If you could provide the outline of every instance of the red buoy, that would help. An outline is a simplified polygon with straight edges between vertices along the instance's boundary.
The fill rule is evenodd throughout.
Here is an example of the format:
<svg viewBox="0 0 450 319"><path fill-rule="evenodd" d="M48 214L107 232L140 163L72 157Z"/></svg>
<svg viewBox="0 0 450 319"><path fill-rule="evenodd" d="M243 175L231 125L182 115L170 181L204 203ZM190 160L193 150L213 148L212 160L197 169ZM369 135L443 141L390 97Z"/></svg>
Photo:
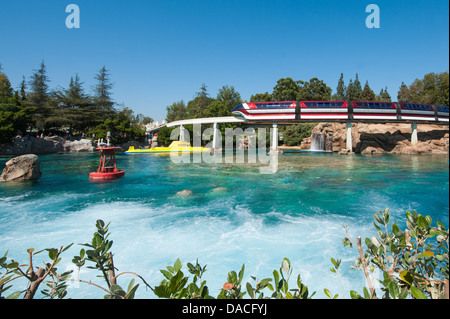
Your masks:
<svg viewBox="0 0 450 319"><path fill-rule="evenodd" d="M98 170L95 172L91 172L89 176L91 180L108 180L118 178L124 176L125 172L117 169L115 156L115 150L120 148L118 147L101 147L95 149L102 151Z"/></svg>

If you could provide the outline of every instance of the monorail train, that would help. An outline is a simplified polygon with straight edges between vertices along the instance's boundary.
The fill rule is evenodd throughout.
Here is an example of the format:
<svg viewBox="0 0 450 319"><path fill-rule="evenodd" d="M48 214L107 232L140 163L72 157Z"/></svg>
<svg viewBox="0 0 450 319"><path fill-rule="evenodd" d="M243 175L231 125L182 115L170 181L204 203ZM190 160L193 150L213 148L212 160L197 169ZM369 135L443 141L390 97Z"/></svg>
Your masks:
<svg viewBox="0 0 450 319"><path fill-rule="evenodd" d="M244 117L246 120L263 121L303 120L314 121L340 121L344 120L365 121L408 121L449 122L449 107L424 104L402 103L393 102L355 101L281 101L279 102L253 102L243 103L233 108L232 114Z"/></svg>

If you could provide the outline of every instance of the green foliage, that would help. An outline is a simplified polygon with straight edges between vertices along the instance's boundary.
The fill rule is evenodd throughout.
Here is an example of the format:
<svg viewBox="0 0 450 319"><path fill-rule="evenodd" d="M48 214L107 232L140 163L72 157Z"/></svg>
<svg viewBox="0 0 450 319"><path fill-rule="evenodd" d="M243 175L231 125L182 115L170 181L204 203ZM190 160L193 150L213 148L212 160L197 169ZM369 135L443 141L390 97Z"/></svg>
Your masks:
<svg viewBox="0 0 450 319"><path fill-rule="evenodd" d="M18 131L25 132L28 128L33 122L32 115L36 112L37 108L19 106L15 105L7 104L0 104L0 143L9 143Z"/></svg>
<svg viewBox="0 0 450 319"><path fill-rule="evenodd" d="M100 120L98 125L92 130L88 134L90 135L95 134L95 138L102 138L106 140L107 132L110 132L111 136L111 144L119 144L127 142L131 140L142 141L145 139L145 130L140 127L140 123L138 123L134 114L132 110L124 106L120 111L116 111L111 117L104 120Z"/></svg>
<svg viewBox="0 0 450 319"><path fill-rule="evenodd" d="M314 128L316 124L314 123L302 123L302 124L286 126L282 132L283 132L283 141L284 145L289 146L296 146L300 145L303 139L308 137L311 136L312 129Z"/></svg>
<svg viewBox="0 0 450 319"><path fill-rule="evenodd" d="M390 216L387 209L374 215L374 226L378 233L378 237L365 238L366 252L363 259L358 257L353 268L363 270L364 267L370 271L378 268L384 276L379 281L382 285L383 298L398 299L403 299L409 296L413 298L429 298L436 299L444 297L444 287L445 279L448 280L449 264L448 246L449 242L449 232L441 222L437 222L437 227L431 227L432 221L431 216L423 216L414 212L406 212L406 231L401 231L396 222L389 227ZM343 240L344 246L352 246L353 240L348 236ZM376 291L364 292L364 297L376 298ZM362 296L352 291L351 296L357 298ZM369 290L371 285L368 277Z"/></svg>
<svg viewBox="0 0 450 319"><path fill-rule="evenodd" d="M449 73L447 71L440 73L428 73L421 79L416 79L409 87L403 82L399 90L397 98L399 102L410 103L415 103L432 104L445 106L449 106Z"/></svg>
<svg viewBox="0 0 450 319"><path fill-rule="evenodd" d="M187 113L186 106L184 102L185 101L180 101L172 103L169 107L168 105L166 108L166 113L167 111L166 118L166 122L171 122L184 119L186 117Z"/></svg>
<svg viewBox="0 0 450 319"><path fill-rule="evenodd" d="M368 82L367 80L363 90L360 95L360 100L365 101L375 101L376 97L374 92L373 91L370 87Z"/></svg>

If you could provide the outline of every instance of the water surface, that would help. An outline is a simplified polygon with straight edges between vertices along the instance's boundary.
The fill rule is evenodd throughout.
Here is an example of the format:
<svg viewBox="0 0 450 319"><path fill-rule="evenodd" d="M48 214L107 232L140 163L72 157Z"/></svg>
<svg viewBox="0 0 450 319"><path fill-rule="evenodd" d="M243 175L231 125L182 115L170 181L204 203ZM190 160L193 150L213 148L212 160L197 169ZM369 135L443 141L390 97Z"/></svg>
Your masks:
<svg viewBox="0 0 450 319"><path fill-rule="evenodd" d="M347 225L352 235L368 237L375 234L372 224L372 214L389 207L392 220L398 220L400 226L404 226L406 210L415 210L448 226L449 190L448 159L446 155L414 156L342 156L331 153L302 152L280 155L278 171L274 174L259 174L259 164L239 164L173 163L168 156L117 154L118 165L126 170L125 177L108 183L91 183L87 175L98 167L98 154L61 154L40 156L42 176L37 182L11 183L0 183L0 255L9 250L8 256L22 262L27 262L26 248L44 249L74 243L73 247L64 254L59 269L71 269L71 258L82 248L78 244L90 242L97 218L109 222L116 267L121 271L137 272L155 287L163 277L159 271L179 258L185 266L187 262L207 264L206 279L212 295L217 296L230 270L238 270L246 263L246 281L251 281L250 276L261 278L272 277L273 269L279 269L284 256L290 258L294 271L291 283L294 289L297 274L301 274L304 283L322 299L324 287L349 299L349 290L363 291L364 278L361 273L348 267L357 257L356 249L344 248L341 241L345 236L343 225ZM97 288L75 283L68 291L71 298L102 298L103 292ZM343 259L339 284L331 271L330 257ZM96 272L84 270L80 275L82 279L98 281ZM136 295L140 298L156 298L141 285ZM192 191L193 196L181 197L176 193L186 189ZM119 284L126 287L130 278L123 276ZM1 169L10 157L0 157Z"/></svg>

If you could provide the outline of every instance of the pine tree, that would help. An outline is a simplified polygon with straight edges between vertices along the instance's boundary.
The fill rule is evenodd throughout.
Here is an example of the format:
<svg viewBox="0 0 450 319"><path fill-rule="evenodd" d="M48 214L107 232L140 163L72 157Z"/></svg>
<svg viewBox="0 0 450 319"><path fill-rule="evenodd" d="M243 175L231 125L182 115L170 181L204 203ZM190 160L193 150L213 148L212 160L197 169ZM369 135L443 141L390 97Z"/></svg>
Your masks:
<svg viewBox="0 0 450 319"><path fill-rule="evenodd" d="M356 75L354 83L354 98L355 100L359 100L361 99L361 95L363 91L362 89L361 82L359 80L358 73L356 73Z"/></svg>
<svg viewBox="0 0 450 319"><path fill-rule="evenodd" d="M208 93L206 84L204 83L203 82L200 88L200 92L196 92L196 97L192 100L188 102L186 109L189 117L192 118L199 118L204 117L204 113L209 104L214 100L213 98L209 97L209 93Z"/></svg>
<svg viewBox="0 0 450 319"><path fill-rule="evenodd" d="M403 82L402 83L399 89L397 97L398 102L403 103L410 102L409 97L410 94L408 86Z"/></svg>
<svg viewBox="0 0 450 319"><path fill-rule="evenodd" d="M49 105L48 82L50 82L48 78L45 64L43 59L38 70L35 70L31 78L30 85L31 90L28 95L27 106L32 107L36 107L36 111L34 115L35 126L40 130L45 130L45 120L48 115L49 109Z"/></svg>
<svg viewBox="0 0 450 319"><path fill-rule="evenodd" d="M334 96L336 100L345 100L346 98L346 90L345 84L343 78L343 74L342 72L339 80L338 83L336 90L336 94Z"/></svg>
<svg viewBox="0 0 450 319"><path fill-rule="evenodd" d="M355 91L355 87L351 78L347 87L346 94L346 100L350 101L354 101L359 100L356 97Z"/></svg>
<svg viewBox="0 0 450 319"><path fill-rule="evenodd" d="M380 92L379 96L376 97L377 100L382 101L390 102L391 101L391 97L387 90L387 86L384 90L383 87Z"/></svg>
<svg viewBox="0 0 450 319"><path fill-rule="evenodd" d="M26 86L25 77L24 75L21 83L20 86L20 97L21 101L23 101L27 100Z"/></svg>
<svg viewBox="0 0 450 319"><path fill-rule="evenodd" d="M11 84L8 78L5 73L0 73L0 104L8 104L12 103L14 94Z"/></svg>
<svg viewBox="0 0 450 319"><path fill-rule="evenodd" d="M99 112L98 116L104 119L109 117L115 112L113 107L114 103L111 96L111 90L114 84L110 80L110 75L108 71L104 65L99 71L99 73L95 77L97 83L94 88L94 103L96 107Z"/></svg>
<svg viewBox="0 0 450 319"><path fill-rule="evenodd" d="M376 96L372 89L370 87L368 81L366 81L364 88L361 94L361 100L364 101L375 101Z"/></svg>

